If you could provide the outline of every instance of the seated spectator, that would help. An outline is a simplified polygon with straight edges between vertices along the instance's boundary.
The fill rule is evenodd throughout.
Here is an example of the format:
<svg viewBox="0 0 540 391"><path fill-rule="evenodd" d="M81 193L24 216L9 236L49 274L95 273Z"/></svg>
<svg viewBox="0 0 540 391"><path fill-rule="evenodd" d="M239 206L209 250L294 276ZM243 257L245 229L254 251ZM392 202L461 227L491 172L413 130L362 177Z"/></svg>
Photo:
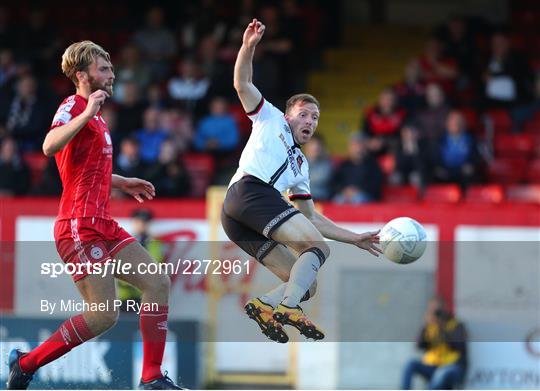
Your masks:
<svg viewBox="0 0 540 391"><path fill-rule="evenodd" d="M0 49L0 87L8 86L16 76L16 64L14 58L13 52L9 49Z"/></svg>
<svg viewBox="0 0 540 391"><path fill-rule="evenodd" d="M194 135L193 124L193 118L189 112L176 108L170 108L162 112L161 120L162 126L166 131L173 142L178 153L184 153L190 149Z"/></svg>
<svg viewBox="0 0 540 391"><path fill-rule="evenodd" d="M331 193L332 167L332 163L328 156L323 140L320 135L315 134L307 144L303 148L304 152L309 164L310 187L312 196L315 200L325 201L330 199Z"/></svg>
<svg viewBox="0 0 540 391"><path fill-rule="evenodd" d="M409 113L414 113L423 104L426 86L423 80L422 82L419 64L417 60L410 60L405 69L404 80L400 83L393 87L397 97L398 104L404 108Z"/></svg>
<svg viewBox="0 0 540 391"><path fill-rule="evenodd" d="M407 390L411 389L413 377L417 374L421 375L428 383L425 389L458 389L462 387L467 367L467 337L464 325L452 315L441 298L436 297L430 300L426 313L424 323L417 341L417 348L426 351L421 359L411 359L404 370L401 388Z"/></svg>
<svg viewBox="0 0 540 391"><path fill-rule="evenodd" d="M148 87L146 91L146 101L149 107L154 107L160 109L166 109L169 105L168 98L163 88L157 83L151 83Z"/></svg>
<svg viewBox="0 0 540 391"><path fill-rule="evenodd" d="M19 154L17 145L14 139L10 137L4 137L0 145L0 197L5 196L10 196L27 194L30 188L30 171Z"/></svg>
<svg viewBox="0 0 540 391"><path fill-rule="evenodd" d="M60 196L62 193L62 185L61 180L57 166L54 158L49 158L42 175L41 181L32 189L32 193L37 195L52 196Z"/></svg>
<svg viewBox="0 0 540 391"><path fill-rule="evenodd" d="M477 172L477 166L479 157L476 144L472 135L466 131L465 118L459 111L452 111L448 116L446 124L446 132L441 138L437 150L435 151L435 163L434 176L436 180L443 182L457 182L464 188L471 183L475 179Z"/></svg>
<svg viewBox="0 0 540 391"><path fill-rule="evenodd" d="M371 155L368 150L368 142L365 136L359 133L355 133L351 137L348 148L349 155L348 159L341 164L336 171L334 177L334 189L337 191L333 201L342 204L356 204L369 202L379 200L381 196L383 176L382 172L377 162Z"/></svg>
<svg viewBox="0 0 540 391"><path fill-rule="evenodd" d="M131 44L126 46L122 49L120 62L115 72L115 79L113 99L117 102L123 102L125 92L124 85L127 82L132 82L136 83L139 91L145 91L150 81L150 73L147 67L141 62L139 49L135 45Z"/></svg>
<svg viewBox="0 0 540 391"><path fill-rule="evenodd" d="M239 131L234 117L229 113L226 100L221 97L214 97L210 104L210 114L202 119L198 124L193 143L196 150L204 152L214 153L229 152L234 150L238 147L239 139Z"/></svg>
<svg viewBox="0 0 540 391"><path fill-rule="evenodd" d="M368 145L370 151L377 154L383 152L389 148L393 148L399 139L399 131L404 122L406 115L405 110L397 106L396 96L394 92L391 88L386 88L380 93L377 104L366 111L364 123L364 130L370 138Z"/></svg>
<svg viewBox="0 0 540 391"><path fill-rule="evenodd" d="M454 83L459 74L457 65L455 60L444 55L442 44L438 39L433 37L426 44L424 53L419 59L422 78L425 83L435 83L441 85L444 91L448 94L452 94L455 88Z"/></svg>
<svg viewBox="0 0 540 391"><path fill-rule="evenodd" d="M421 139L418 129L413 124L406 124L401 130L401 141L397 149L394 154L396 163L394 172L390 175L390 183L398 185L410 184L421 189L425 186L427 178L427 172L429 164L427 157L429 150L425 144L425 140Z"/></svg>
<svg viewBox="0 0 540 391"><path fill-rule="evenodd" d="M476 56L477 51L474 38L464 17L452 16L437 33L438 38L442 44L444 56L451 58L457 62L460 76L467 78L471 77L474 72Z"/></svg>
<svg viewBox="0 0 540 391"><path fill-rule="evenodd" d="M134 81L124 82L124 95L122 101L118 102L118 107L116 111L117 117L116 129L117 131L117 139L122 139L131 135L136 130L142 127L142 114L146 107L146 105L141 98L137 84Z"/></svg>
<svg viewBox="0 0 540 391"><path fill-rule="evenodd" d="M143 127L134 133L134 137L138 140L139 144L145 146L140 151L141 160L145 163L153 163L157 161L161 145L168 136L168 133L161 126L160 118L161 110L149 107L145 110L144 114Z"/></svg>
<svg viewBox="0 0 540 391"><path fill-rule="evenodd" d="M178 157L178 152L172 140L165 140L161 145L159 156L157 161L148 167L145 177L155 185L156 193L159 197L178 197L189 196L191 188L190 178L182 162Z"/></svg>
<svg viewBox="0 0 540 391"><path fill-rule="evenodd" d="M149 10L146 16L146 27L136 32L134 38L134 43L141 51L146 65L151 73L152 80L159 81L163 80L164 76L168 74L168 63L176 53L177 47L177 43L174 35L164 24L164 17L163 10L159 7L155 6Z"/></svg>
<svg viewBox="0 0 540 391"><path fill-rule="evenodd" d="M194 61L190 59L186 59L179 63L177 69L177 75L172 78L168 81L168 92L170 96L180 107L193 112L197 109L197 103L201 101L207 94L210 84L210 79L203 75Z"/></svg>
<svg viewBox="0 0 540 391"><path fill-rule="evenodd" d="M113 167L115 173L126 177L141 177L142 173L146 167L141 160L139 143L137 139L133 138L126 138L121 141L120 146L120 151L118 156L116 159L116 163Z"/></svg>
<svg viewBox="0 0 540 391"><path fill-rule="evenodd" d="M525 102L531 98L532 85L530 71L525 60L522 57L512 50L509 37L504 32L496 32L491 39L491 54L483 69L485 105L489 108L512 108L517 104Z"/></svg>
<svg viewBox="0 0 540 391"><path fill-rule="evenodd" d="M36 80L32 75L28 74L20 77L16 85L15 94L11 96L5 96L2 103L0 101L0 128L5 128L7 134L13 137L22 151L40 151L42 141L50 124L51 118L51 105L50 101L40 94Z"/></svg>
<svg viewBox="0 0 540 391"><path fill-rule="evenodd" d="M450 111L450 108L447 103L443 89L437 84L431 83L427 85L426 92L426 105L417 114L415 118L418 125L421 137L427 139L431 145L435 145L444 133L446 125L446 120Z"/></svg>

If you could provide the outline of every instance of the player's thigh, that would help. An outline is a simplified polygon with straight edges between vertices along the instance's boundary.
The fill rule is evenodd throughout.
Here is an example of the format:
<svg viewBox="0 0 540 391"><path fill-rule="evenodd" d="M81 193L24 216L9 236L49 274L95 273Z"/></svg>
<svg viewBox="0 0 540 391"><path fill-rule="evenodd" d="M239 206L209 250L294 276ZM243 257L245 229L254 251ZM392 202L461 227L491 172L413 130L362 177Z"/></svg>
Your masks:
<svg viewBox="0 0 540 391"><path fill-rule="evenodd" d="M298 213L291 217L277 228L272 234L272 239L283 244L299 253L301 253L310 248L317 247L322 250L326 257L328 256L330 251L328 245L324 242L324 238L314 225L302 214Z"/></svg>
<svg viewBox="0 0 540 391"><path fill-rule="evenodd" d="M165 292L169 292L170 286L170 280L169 276L161 272L158 267L149 267L148 265L155 263L155 261L145 248L137 241L128 244L115 254L115 259L122 264L131 264L130 270L125 273L119 273L114 276L133 285L142 291L145 291L150 289Z"/></svg>

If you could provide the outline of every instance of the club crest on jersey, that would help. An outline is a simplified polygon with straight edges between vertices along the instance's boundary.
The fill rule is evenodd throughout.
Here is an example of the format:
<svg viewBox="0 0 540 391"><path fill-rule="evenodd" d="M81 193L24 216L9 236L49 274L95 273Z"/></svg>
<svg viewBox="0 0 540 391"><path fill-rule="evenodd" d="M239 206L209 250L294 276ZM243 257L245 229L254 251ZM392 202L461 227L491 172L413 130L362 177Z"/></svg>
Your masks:
<svg viewBox="0 0 540 391"><path fill-rule="evenodd" d="M102 258L104 254L103 250L100 247L94 246L90 249L90 254L93 259L98 260Z"/></svg>
<svg viewBox="0 0 540 391"><path fill-rule="evenodd" d="M296 161L299 169L301 172L301 167L303 163L303 161L302 156L297 156Z"/></svg>

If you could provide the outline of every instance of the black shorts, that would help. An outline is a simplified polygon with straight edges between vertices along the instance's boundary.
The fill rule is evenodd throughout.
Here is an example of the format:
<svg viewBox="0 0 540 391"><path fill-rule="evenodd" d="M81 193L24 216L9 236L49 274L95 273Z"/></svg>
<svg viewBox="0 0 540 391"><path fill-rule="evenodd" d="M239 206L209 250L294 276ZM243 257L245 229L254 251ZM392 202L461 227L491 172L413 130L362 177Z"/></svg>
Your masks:
<svg viewBox="0 0 540 391"><path fill-rule="evenodd" d="M235 183L228 189L224 202L221 217L223 227L229 238L250 255L261 261L277 244L271 237L272 233L282 224L294 215L300 212L284 200L279 192L268 184L253 176L247 175Z"/></svg>

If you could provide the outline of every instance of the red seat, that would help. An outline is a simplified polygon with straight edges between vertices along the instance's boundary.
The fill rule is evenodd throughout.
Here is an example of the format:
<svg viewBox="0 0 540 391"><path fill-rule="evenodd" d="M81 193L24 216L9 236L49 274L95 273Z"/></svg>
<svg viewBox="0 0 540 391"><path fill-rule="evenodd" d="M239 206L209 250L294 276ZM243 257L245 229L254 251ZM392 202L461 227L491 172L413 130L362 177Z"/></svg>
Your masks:
<svg viewBox="0 0 540 391"><path fill-rule="evenodd" d="M490 110L486 113L488 119L492 121L494 129L496 133L506 133L511 131L512 127L512 120L507 110L500 109Z"/></svg>
<svg viewBox="0 0 540 391"><path fill-rule="evenodd" d="M502 202L504 199L504 192L502 186L495 184L490 185L475 185L471 186L467 189L466 196L466 201L470 203L483 203L496 204Z"/></svg>
<svg viewBox="0 0 540 391"><path fill-rule="evenodd" d="M182 156L182 160L185 164L186 170L191 180L191 197L201 198L205 197L206 191L212 180L215 167L213 156L206 154L201 154L192 153Z"/></svg>
<svg viewBox="0 0 540 391"><path fill-rule="evenodd" d="M440 184L438 185L431 185L427 187L424 193L423 197L424 201L429 202L456 203L460 201L461 197L461 191L460 187L456 184Z"/></svg>
<svg viewBox="0 0 540 391"><path fill-rule="evenodd" d="M508 200L514 202L527 203L531 203L540 204L540 185L514 185L508 187L506 192L506 196Z"/></svg>
<svg viewBox="0 0 540 391"><path fill-rule="evenodd" d="M494 146L496 157L527 157L531 156L534 150L534 144L533 137L529 134L500 134L495 136Z"/></svg>
<svg viewBox="0 0 540 391"><path fill-rule="evenodd" d="M48 162L48 158L44 154L40 152L27 152L23 154L23 159L30 171L31 181L32 186L37 186L41 181L43 174Z"/></svg>
<svg viewBox="0 0 540 391"><path fill-rule="evenodd" d="M533 160L529 165L528 169L527 170L527 181L532 183L536 183L540 184L540 158Z"/></svg>
<svg viewBox="0 0 540 391"><path fill-rule="evenodd" d="M499 158L501 159L496 159L489 164L488 169L488 177L491 182L503 184L513 184L522 182L525 178L527 166L527 160L523 158Z"/></svg>
<svg viewBox="0 0 540 391"><path fill-rule="evenodd" d="M396 163L395 160L395 156L391 154L385 154L378 157L378 163L383 173L387 176L394 172L395 167Z"/></svg>
<svg viewBox="0 0 540 391"><path fill-rule="evenodd" d="M385 186L383 189L383 202L416 202L419 198L419 192L417 188L413 186Z"/></svg>

